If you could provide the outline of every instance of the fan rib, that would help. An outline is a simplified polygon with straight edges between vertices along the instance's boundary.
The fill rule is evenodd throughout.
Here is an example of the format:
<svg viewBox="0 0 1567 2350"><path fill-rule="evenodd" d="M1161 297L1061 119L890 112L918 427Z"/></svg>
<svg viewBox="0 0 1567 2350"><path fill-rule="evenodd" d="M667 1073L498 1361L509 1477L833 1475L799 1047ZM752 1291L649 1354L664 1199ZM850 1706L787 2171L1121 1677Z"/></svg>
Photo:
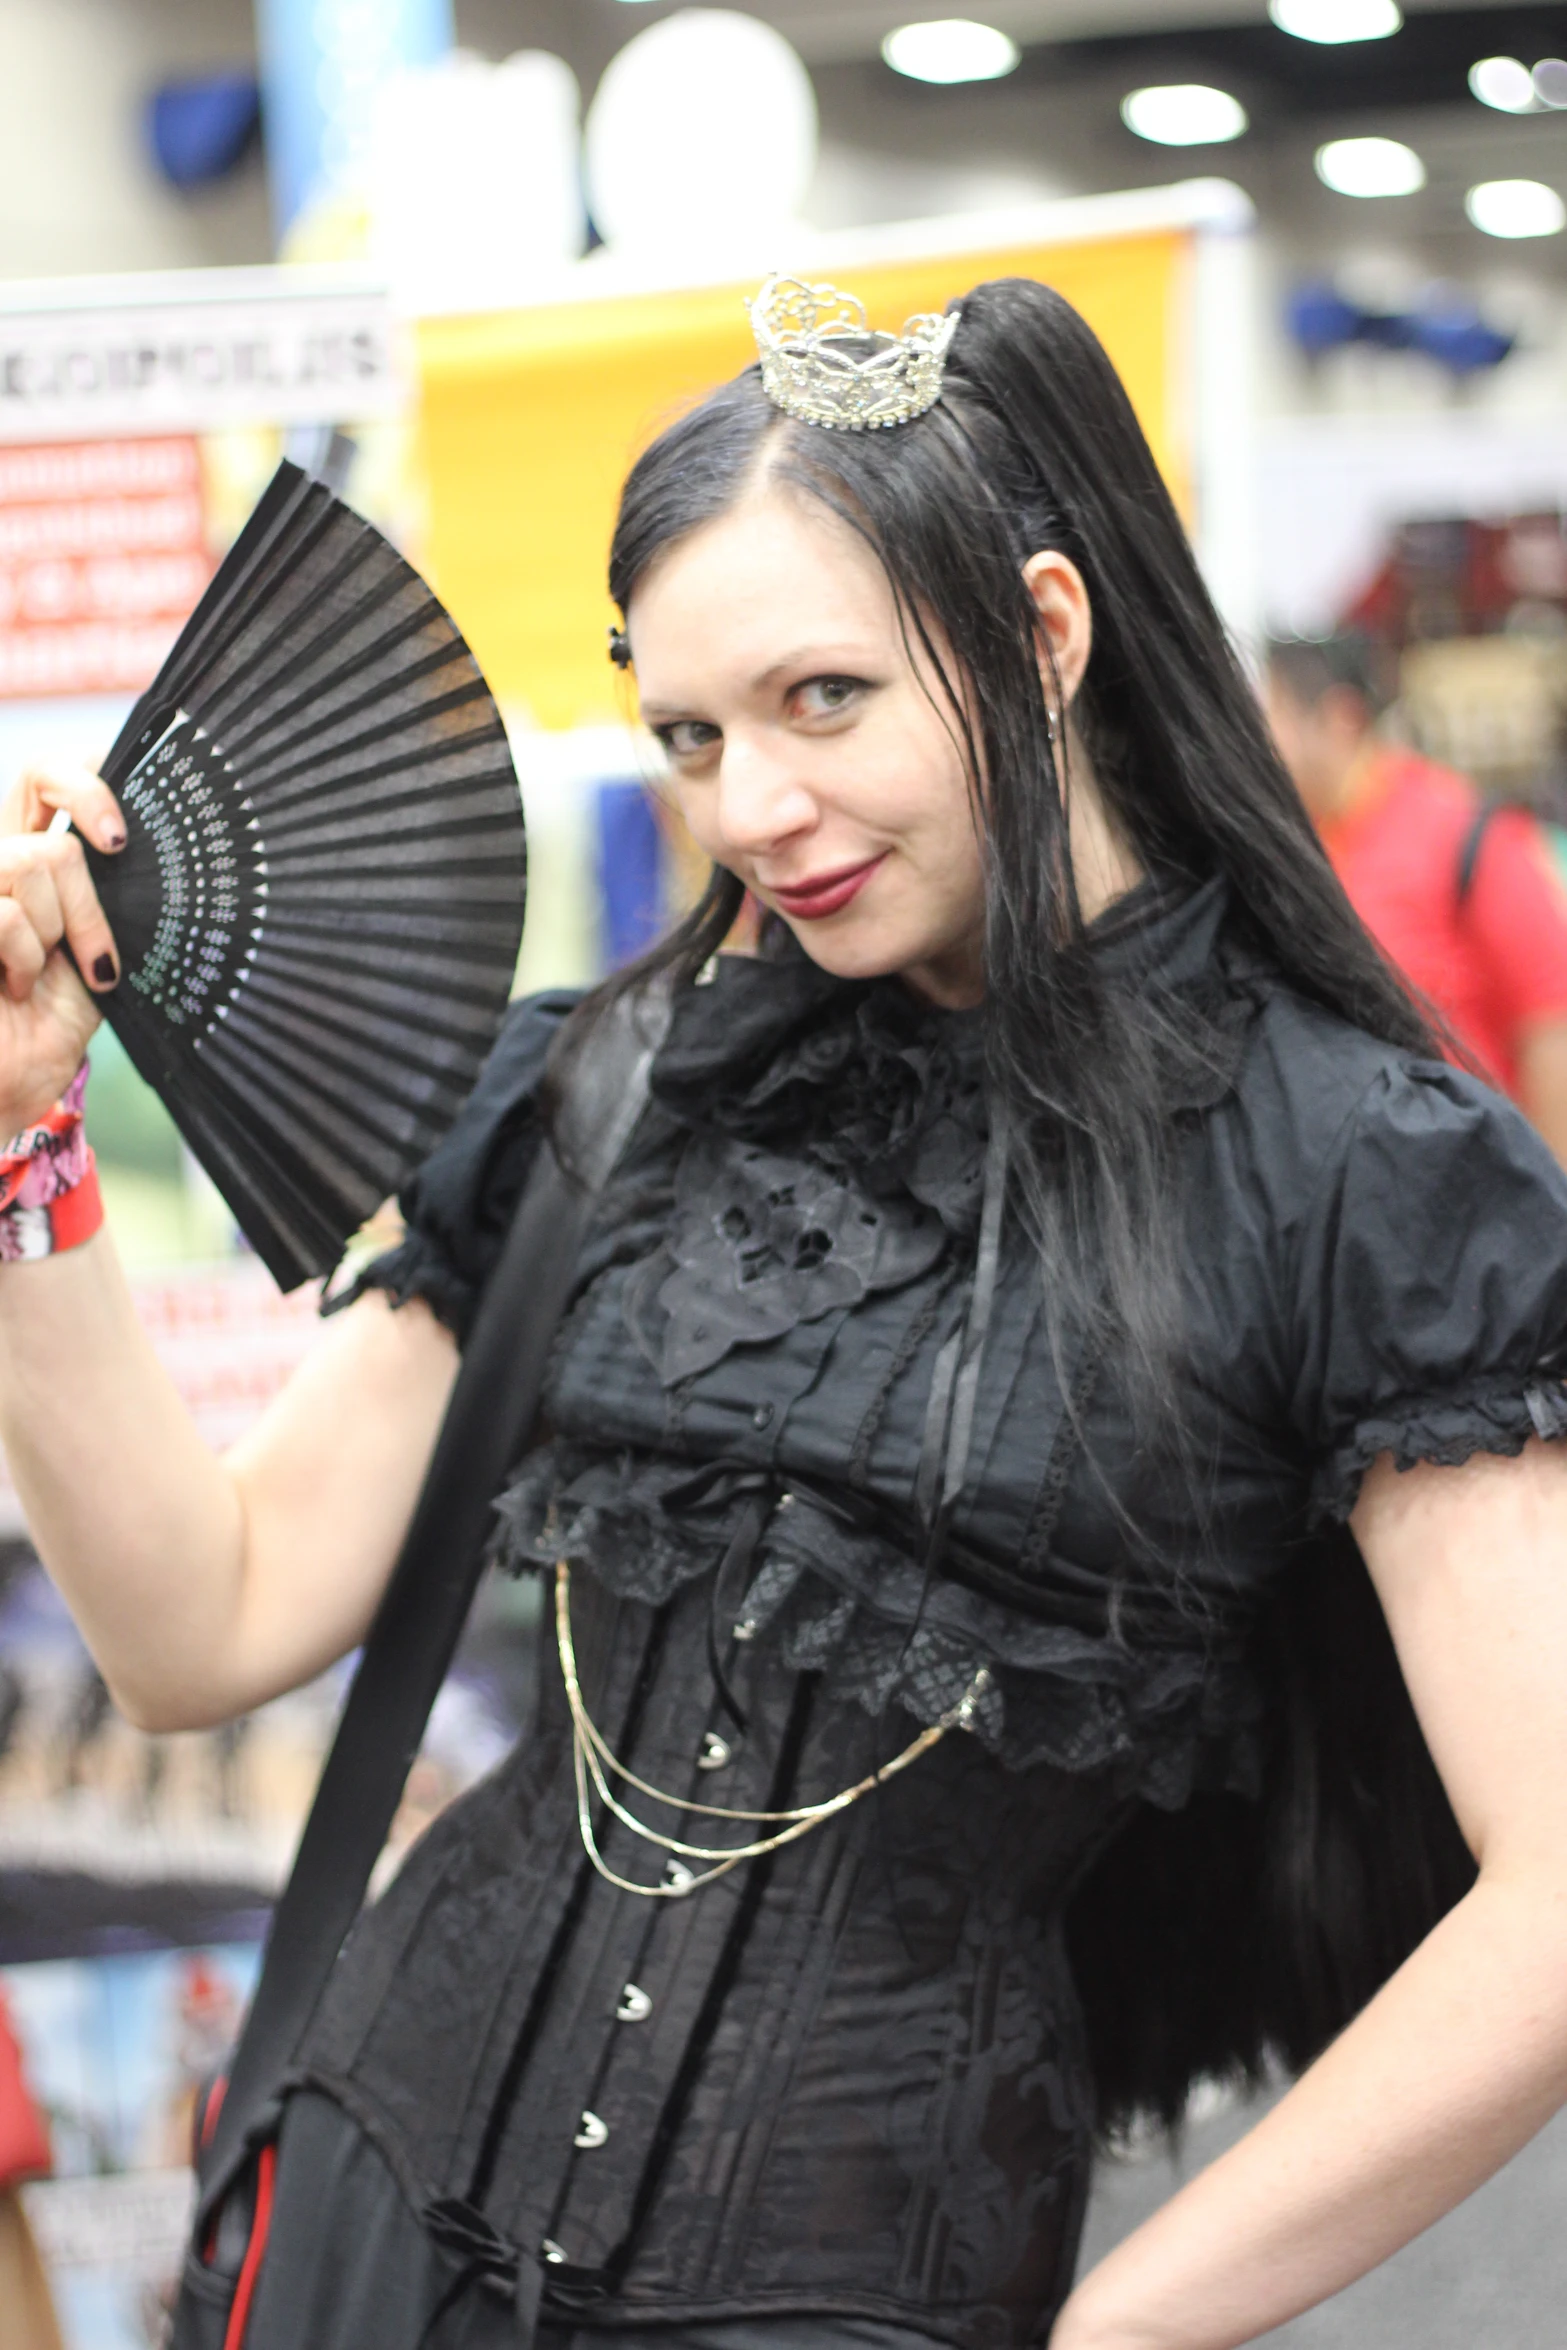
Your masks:
<svg viewBox="0 0 1567 2350"><path fill-rule="evenodd" d="M467 926L442 925L436 942L446 947L444 955L425 952L425 942L379 940L382 952L375 969L388 982L433 992L448 971L455 975L446 994L449 1002L468 1004L497 1019L510 995L493 965L460 960L462 951L472 944ZM286 965L319 970L325 980L338 984L363 978L364 952L354 950L352 932L340 921L310 924L291 919L270 921L267 936L279 961Z"/></svg>
<svg viewBox="0 0 1567 2350"><path fill-rule="evenodd" d="M312 638L301 644L290 660L221 714L225 743L237 748L248 739L243 726L253 711L260 710L263 726L270 724L267 697L273 686L287 681L325 658L320 639ZM366 564L366 550L350 547L290 620L290 637L309 619L317 607ZM373 617L374 613L408 587L408 581L393 570L365 589L349 616L356 621ZM284 704L278 714L284 718L291 717L297 702Z"/></svg>
<svg viewBox="0 0 1567 2350"><path fill-rule="evenodd" d="M294 1065L234 1036L230 1022L223 1031L224 1053L203 1055L214 1074L234 1089L239 1077L271 1105L272 1117L265 1128L271 1148L281 1143L319 1178L338 1185L351 1178L356 1203L389 1195L383 1171L422 1139L411 1126L366 1128L316 1116L319 1096L307 1103L290 1089L296 1071ZM379 1157L366 1150L367 1141L380 1141L388 1147ZM361 1203L360 1216L369 1210Z"/></svg>
<svg viewBox="0 0 1567 2350"><path fill-rule="evenodd" d="M274 1004L300 1021L312 1020L322 1033L349 1048L368 1040L393 1053L403 1050L406 1059L397 1079L407 1074L416 1099L446 1097L451 1089L450 1050L421 1052L420 1047L465 1047L470 1036L420 1010L416 999L406 998L395 1008L357 1007L359 1018L335 1017L304 990L278 978L253 972L245 992L254 1000ZM449 1104L454 1114L464 1098L459 1090Z"/></svg>
<svg viewBox="0 0 1567 2350"><path fill-rule="evenodd" d="M247 771L255 789L278 789L299 776L313 774L324 759L361 753L394 739L405 730L415 731L423 742L436 732L436 722L448 713L489 702L488 689L481 677L471 677L461 686L420 706L415 714L399 710L352 734L337 747L299 735L278 746L275 760L263 764L252 761ZM368 716L385 707L385 692L379 690L364 696L351 713L341 712L325 732L329 734L348 717ZM488 731L493 722L504 742L504 730L486 713L482 724L456 739L463 748L478 739L496 740ZM419 683L423 669L408 673L411 682Z"/></svg>
<svg viewBox="0 0 1567 2350"><path fill-rule="evenodd" d="M316 505L308 493L317 486L308 484L306 493L279 517L277 528L251 564L237 567L232 582L215 600L210 620L206 614L206 598L197 608L192 625L177 642L162 679L166 696L178 703L197 687L210 665L209 647L224 647L224 631L234 613L244 609L247 626L252 627L314 545L332 526L331 504ZM227 562L216 575L214 588L227 580Z"/></svg>
<svg viewBox="0 0 1567 2350"><path fill-rule="evenodd" d="M383 811L388 820L418 816L427 832L434 829L433 811L438 793L444 806L447 792L463 823L488 823L510 858L514 826L501 800L494 771L474 775L421 768L412 779L378 800L375 778L351 782L320 803L299 803L279 813L269 812L266 841L269 853L310 835L317 821L330 821L347 835L357 826L372 824ZM403 821L398 828L404 836L416 828Z"/></svg>
<svg viewBox="0 0 1567 2350"><path fill-rule="evenodd" d="M410 665L392 658L410 638L429 632L440 638L431 655L436 662L462 662L473 676L478 674L468 649L449 627L441 629L426 606L415 606L398 624L375 633L368 656L356 661L356 677L372 674L371 697L380 691L386 679L406 679ZM269 743L289 741L289 730L302 713L310 713L313 726L331 727L355 705L333 709L329 696L345 686L340 669L327 685L306 685L275 707L267 706L259 717ZM287 665L292 676L342 660L344 637L407 589L407 582L393 578L366 592L367 612L340 621L329 636L318 636ZM221 728L226 746L238 757L253 741L257 722L249 717L258 697L253 691L231 710L214 701L215 728Z"/></svg>

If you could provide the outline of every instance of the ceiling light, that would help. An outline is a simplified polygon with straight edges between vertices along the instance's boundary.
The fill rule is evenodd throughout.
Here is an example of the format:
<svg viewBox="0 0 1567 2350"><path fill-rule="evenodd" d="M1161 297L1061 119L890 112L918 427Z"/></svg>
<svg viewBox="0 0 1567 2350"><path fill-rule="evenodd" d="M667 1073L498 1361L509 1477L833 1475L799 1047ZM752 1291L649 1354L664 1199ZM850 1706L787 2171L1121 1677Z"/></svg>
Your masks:
<svg viewBox="0 0 1567 2350"><path fill-rule="evenodd" d="M1400 30L1403 19L1396 0L1269 0L1269 16L1282 31L1299 38L1327 45L1384 38Z"/></svg>
<svg viewBox="0 0 1567 2350"><path fill-rule="evenodd" d="M1560 58L1548 58L1536 62L1531 79L1533 90L1537 98L1546 106L1558 109L1567 108L1567 61Z"/></svg>
<svg viewBox="0 0 1567 2350"><path fill-rule="evenodd" d="M1248 117L1242 105L1226 91L1200 84L1175 84L1143 87L1128 94L1121 103L1121 116L1127 127L1142 139L1170 146L1186 146L1227 141L1239 137L1248 128Z"/></svg>
<svg viewBox="0 0 1567 2350"><path fill-rule="evenodd" d="M1358 198L1375 198L1407 195L1425 186L1425 167L1416 152L1403 143L1380 137L1358 137L1331 141L1318 148L1314 160L1318 177L1333 191Z"/></svg>
<svg viewBox="0 0 1567 2350"><path fill-rule="evenodd" d="M1567 223L1567 206L1555 190L1540 182L1524 179L1506 179L1481 183L1471 188L1465 199L1465 211L1473 226L1492 236L1518 239L1559 233Z"/></svg>
<svg viewBox="0 0 1567 2350"><path fill-rule="evenodd" d="M1477 100L1497 110L1517 114L1531 112L1536 104L1534 80L1528 67L1515 57L1497 56L1481 60L1471 67L1468 77L1470 90Z"/></svg>
<svg viewBox="0 0 1567 2350"><path fill-rule="evenodd" d="M1022 57L1019 47L1004 31L967 19L946 19L905 25L889 33L881 43L884 61L902 75L932 83L950 84L999 78L1013 71Z"/></svg>

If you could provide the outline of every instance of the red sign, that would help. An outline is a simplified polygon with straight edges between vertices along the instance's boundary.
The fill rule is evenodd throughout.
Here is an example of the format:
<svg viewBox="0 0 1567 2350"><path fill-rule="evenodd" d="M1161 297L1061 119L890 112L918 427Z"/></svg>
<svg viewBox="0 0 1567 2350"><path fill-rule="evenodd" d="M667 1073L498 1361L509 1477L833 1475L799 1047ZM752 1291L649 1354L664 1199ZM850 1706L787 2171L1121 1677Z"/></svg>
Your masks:
<svg viewBox="0 0 1567 2350"><path fill-rule="evenodd" d="M0 698L138 691L148 684L216 567L206 542L199 453L194 437L178 437L0 448Z"/></svg>

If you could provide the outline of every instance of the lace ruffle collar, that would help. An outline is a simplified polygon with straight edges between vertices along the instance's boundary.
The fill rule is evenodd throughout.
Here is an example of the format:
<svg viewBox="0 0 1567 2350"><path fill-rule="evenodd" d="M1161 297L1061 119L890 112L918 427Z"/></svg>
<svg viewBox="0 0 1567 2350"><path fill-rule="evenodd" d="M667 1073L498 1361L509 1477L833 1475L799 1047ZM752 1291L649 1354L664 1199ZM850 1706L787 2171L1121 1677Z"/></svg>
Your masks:
<svg viewBox="0 0 1567 2350"><path fill-rule="evenodd" d="M825 1169L852 1176L875 1198L903 1192L935 1211L950 1230L970 1232L977 1217L987 1130L983 1010L947 1011L925 1004L895 979L848 983L821 969L789 938L765 956L719 956L706 981L681 991L652 1077L653 1094L664 1110L690 1129L762 1144L783 1137ZM1170 1023L1167 1080L1172 1107L1203 1107L1222 1097L1234 1075L1232 993L1217 965L1217 947L1229 898L1218 878L1177 897L1149 882L1118 903L1088 935L1104 969L1122 982L1211 1015Z"/></svg>
<svg viewBox="0 0 1567 2350"><path fill-rule="evenodd" d="M976 1221L986 1131L982 1014L942 1011L922 1002L896 981L844 982L811 963L791 941L776 957L721 957L710 980L683 991L653 1073L653 1095L665 1110L693 1130L760 1145L782 1139L831 1175L850 1176L874 1199L904 1193L935 1212L949 1229L965 1231Z"/></svg>

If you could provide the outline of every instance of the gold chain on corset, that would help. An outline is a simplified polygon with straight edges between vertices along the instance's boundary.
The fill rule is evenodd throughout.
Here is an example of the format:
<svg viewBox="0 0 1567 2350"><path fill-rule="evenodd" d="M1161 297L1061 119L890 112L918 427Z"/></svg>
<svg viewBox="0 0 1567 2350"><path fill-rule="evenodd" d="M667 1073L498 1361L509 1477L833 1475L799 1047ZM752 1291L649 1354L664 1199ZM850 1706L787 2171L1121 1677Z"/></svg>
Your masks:
<svg viewBox="0 0 1567 2350"><path fill-rule="evenodd" d="M556 1566L555 1609L558 1649L573 1729L573 1753L579 1825L584 1849L595 1870L613 1886L648 1899L680 1899L718 1880L744 1861L770 1853L802 1837L914 1763L953 1728L967 1728L990 1678L988 1668L980 1668L962 1699L899 1754L853 1786L822 1802L781 1811L733 1810L666 1793L641 1780L617 1760L587 1713L578 1675L570 1619L570 1570L564 1558ZM711 1864L700 1875L681 1869L681 1881L647 1885L625 1879L610 1868L597 1847L592 1818L589 1783L610 1812L639 1838L669 1853L677 1861L696 1860ZM780 1823L775 1832L738 1847L715 1849L692 1845L647 1826L616 1800L607 1773L670 1810L751 1824Z"/></svg>

